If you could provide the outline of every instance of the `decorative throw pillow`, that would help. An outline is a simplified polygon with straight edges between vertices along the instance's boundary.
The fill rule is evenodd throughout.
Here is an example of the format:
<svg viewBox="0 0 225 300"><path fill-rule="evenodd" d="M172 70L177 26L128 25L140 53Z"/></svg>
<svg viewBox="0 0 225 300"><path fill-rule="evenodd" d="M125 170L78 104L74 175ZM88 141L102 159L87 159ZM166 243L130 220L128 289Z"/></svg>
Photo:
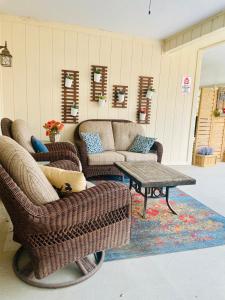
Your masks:
<svg viewBox="0 0 225 300"><path fill-rule="evenodd" d="M31 138L31 142L34 149L36 153L45 153L49 152L47 147L38 139L36 137L32 136Z"/></svg>
<svg viewBox="0 0 225 300"><path fill-rule="evenodd" d="M141 153L149 153L150 150L154 143L156 139L154 138L147 137L139 135L137 135L128 151L132 152Z"/></svg>
<svg viewBox="0 0 225 300"><path fill-rule="evenodd" d="M82 140L86 143L87 149L88 154L99 153L103 152L104 151L101 140L99 133L89 132L82 132L80 133Z"/></svg>
<svg viewBox="0 0 225 300"><path fill-rule="evenodd" d="M86 189L86 180L84 175L82 172L65 170L53 167L46 166L42 165L40 165L40 167L43 172L52 186L56 189L59 194L64 193L75 192L79 192Z"/></svg>
<svg viewBox="0 0 225 300"><path fill-rule="evenodd" d="M32 202L36 205L41 205L49 202L54 201L59 199L58 195L54 189L44 175L40 169L37 163L29 153L25 149L12 139L8 137L4 136L0 136L0 162L16 183L28 198Z"/></svg>
<svg viewBox="0 0 225 300"><path fill-rule="evenodd" d="M32 134L31 134L26 122L25 121L20 119L15 119L17 120L13 121L11 128L12 134L12 136L15 141L29 152L31 153L35 153L31 143L31 138Z"/></svg>

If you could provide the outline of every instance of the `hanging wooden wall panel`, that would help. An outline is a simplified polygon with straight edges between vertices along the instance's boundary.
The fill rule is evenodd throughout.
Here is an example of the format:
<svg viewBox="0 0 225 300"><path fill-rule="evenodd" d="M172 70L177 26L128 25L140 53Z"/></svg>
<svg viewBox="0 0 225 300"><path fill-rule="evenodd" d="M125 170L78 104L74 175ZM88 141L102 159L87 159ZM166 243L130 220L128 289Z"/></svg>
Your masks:
<svg viewBox="0 0 225 300"><path fill-rule="evenodd" d="M113 95L112 103L112 107L117 108L127 108L128 94L128 86L120 85L113 85L113 90L112 97ZM121 90L122 91L125 93L125 98L123 102L119 102L118 99L118 94Z"/></svg>
<svg viewBox="0 0 225 300"><path fill-rule="evenodd" d="M151 106L151 99L147 99L146 96L147 91L149 87L153 88L153 77L141 76L139 78L139 89L138 96L137 115L137 122L143 124L150 124ZM146 116L144 121L140 120L139 113L142 108L146 113Z"/></svg>
<svg viewBox="0 0 225 300"><path fill-rule="evenodd" d="M72 116L71 113L71 108L74 103L78 108L79 106L79 71L67 70L62 70L61 75L61 80L62 80L61 84L62 88L61 109L61 118L63 123L78 123L79 121L79 111L76 117ZM73 83L71 87L72 88L65 87L65 79L67 74L71 75L73 79Z"/></svg>
<svg viewBox="0 0 225 300"><path fill-rule="evenodd" d="M99 96L107 96L107 81L108 73L107 75L108 69L108 67L106 66L92 65L91 68L91 101L93 101L98 102L99 98ZM101 78L100 82L95 82L94 79L94 73L96 69L98 69L100 70Z"/></svg>

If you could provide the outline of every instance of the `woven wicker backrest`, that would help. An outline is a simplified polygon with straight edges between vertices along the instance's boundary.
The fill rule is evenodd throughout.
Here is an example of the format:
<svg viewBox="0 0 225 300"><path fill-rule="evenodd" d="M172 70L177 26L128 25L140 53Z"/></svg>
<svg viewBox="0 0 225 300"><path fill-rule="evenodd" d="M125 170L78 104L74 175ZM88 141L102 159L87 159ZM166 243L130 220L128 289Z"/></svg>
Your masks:
<svg viewBox="0 0 225 300"><path fill-rule="evenodd" d="M9 215L14 227L14 239L20 243L23 230L23 224L25 224L27 219L33 216L34 217L42 214L42 208L39 206L35 206L27 197L17 185L6 171L0 163L0 197Z"/></svg>
<svg viewBox="0 0 225 300"><path fill-rule="evenodd" d="M1 121L1 127L2 135L7 136L12 138L11 126L12 126L13 121L7 118L3 118Z"/></svg>

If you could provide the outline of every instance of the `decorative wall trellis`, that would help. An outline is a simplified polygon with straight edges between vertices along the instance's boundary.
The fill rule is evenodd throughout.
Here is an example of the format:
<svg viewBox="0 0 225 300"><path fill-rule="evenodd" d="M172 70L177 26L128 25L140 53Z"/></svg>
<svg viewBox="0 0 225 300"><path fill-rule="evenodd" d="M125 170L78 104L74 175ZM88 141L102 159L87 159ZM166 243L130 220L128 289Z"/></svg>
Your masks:
<svg viewBox="0 0 225 300"><path fill-rule="evenodd" d="M113 85L113 92L112 107L117 108L127 108L128 94L128 86L120 85ZM125 94L125 98L123 102L118 102L118 93L119 91L123 91Z"/></svg>
<svg viewBox="0 0 225 300"><path fill-rule="evenodd" d="M150 124L151 105L151 99L147 99L146 96L146 94L149 86L153 88L153 77L141 76L139 76L139 89L138 96L137 115L137 122L143 124ZM141 121L139 117L139 113L141 109L144 109L146 113L146 116L144 121Z"/></svg>
<svg viewBox="0 0 225 300"><path fill-rule="evenodd" d="M61 81L62 79L61 85L62 89L61 108L61 118L63 123L78 123L79 121L79 111L76 117L72 116L71 113L71 108L74 103L75 103L78 108L79 104L79 98L78 100L79 94L79 71L67 70L62 70L61 75ZM73 83L71 88L65 87L65 78L67 74L70 74L73 78Z"/></svg>
<svg viewBox="0 0 225 300"><path fill-rule="evenodd" d="M107 66L103 66L93 65L91 67L91 101L93 101L98 102L99 98L99 96L107 96L107 74L108 70ZM97 69L99 69L101 74L101 79L99 83L94 81L94 71Z"/></svg>

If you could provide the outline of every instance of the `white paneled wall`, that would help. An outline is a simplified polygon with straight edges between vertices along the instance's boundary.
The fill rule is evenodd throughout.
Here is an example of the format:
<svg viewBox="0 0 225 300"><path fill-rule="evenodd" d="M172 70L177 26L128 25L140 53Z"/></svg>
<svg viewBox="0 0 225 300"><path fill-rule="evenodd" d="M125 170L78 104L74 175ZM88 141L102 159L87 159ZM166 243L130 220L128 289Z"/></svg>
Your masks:
<svg viewBox="0 0 225 300"><path fill-rule="evenodd" d="M2 30L1 41L8 40L9 48L13 55L13 68L3 69L2 88L4 107L4 115L13 119L20 118L27 120L34 133L39 136L43 137L44 131L41 125L50 118L60 119L60 85L61 68L80 70L80 121L89 118L122 118L134 120L136 115L138 80L138 75L145 75L154 76L156 89L158 88L161 53L161 46L159 42L133 38L116 34L95 30L88 30L77 27L58 24L36 22L32 20L1 15L0 22ZM99 108L97 104L90 101L90 68L92 64L108 65L108 103L106 108ZM129 86L128 109L121 109L111 108L112 84L124 84ZM156 104L153 103L152 122L148 129L149 134L154 135L156 118L155 113ZM67 125L64 138L71 138L75 126Z"/></svg>
<svg viewBox="0 0 225 300"><path fill-rule="evenodd" d="M63 24L39 22L25 18L19 18L11 16L0 15L0 34L1 42L8 41L9 48L13 55L13 68L1 68L2 75L0 96L2 100L0 107L3 111L3 115L13 119L20 118L27 120L34 134L44 138L44 131L41 125L47 120L53 118L60 119L60 83L61 69L74 69L80 71L80 121L91 118L112 118L136 120L136 116L138 89L138 75L154 76L154 83L157 93L152 102L151 124L146 126L146 131L148 135L157 137L164 145L164 163L187 163L187 152L189 139L192 104L192 93L186 97L181 95L181 80L183 75L191 75L194 82L197 52L187 47L169 54L162 54L162 44L158 41L140 39L118 34ZM90 101L90 68L92 64L108 65L108 102L106 108L99 108L97 104ZM112 108L112 84L123 84L129 86L128 105L127 109ZM67 125L64 134L64 140L73 139L73 133L75 125Z"/></svg>

